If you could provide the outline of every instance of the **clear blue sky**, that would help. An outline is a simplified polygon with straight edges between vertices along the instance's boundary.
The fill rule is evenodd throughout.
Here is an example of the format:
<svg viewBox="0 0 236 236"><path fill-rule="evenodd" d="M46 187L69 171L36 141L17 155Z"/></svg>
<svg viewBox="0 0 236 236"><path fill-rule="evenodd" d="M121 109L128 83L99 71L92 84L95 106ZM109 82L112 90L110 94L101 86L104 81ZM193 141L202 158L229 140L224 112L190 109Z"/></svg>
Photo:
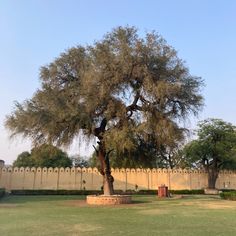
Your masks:
<svg viewBox="0 0 236 236"><path fill-rule="evenodd" d="M9 142L8 134L3 125L6 114L11 113L14 100L21 101L30 98L39 85L38 75L40 66L44 65L50 62L67 48L80 44L89 44L100 38L114 27L130 25L138 27L141 35L150 30L156 30L179 52L179 56L185 60L193 75L201 76L205 81L206 86L203 91L205 99L205 106L203 112L187 126L194 128L197 121L210 117L221 118L236 125L236 59L236 1L232 0L161 0L119 0L115 1L107 0L23 0L19 1L13 0L0 0L0 7L0 120L0 159L4 159L7 163L11 163L21 151L30 150L30 141L19 139ZM81 151L84 155L87 151L77 145L73 151Z"/></svg>

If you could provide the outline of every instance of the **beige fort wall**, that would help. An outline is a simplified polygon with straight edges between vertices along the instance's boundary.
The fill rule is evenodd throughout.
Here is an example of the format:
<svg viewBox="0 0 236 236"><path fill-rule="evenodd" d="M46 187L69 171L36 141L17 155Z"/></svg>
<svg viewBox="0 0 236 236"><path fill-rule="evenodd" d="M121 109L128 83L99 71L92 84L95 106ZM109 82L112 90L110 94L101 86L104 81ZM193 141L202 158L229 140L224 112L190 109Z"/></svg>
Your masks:
<svg viewBox="0 0 236 236"><path fill-rule="evenodd" d="M102 177L96 168L22 168L11 168L2 167L0 170L0 187L6 188L7 190L30 189L51 189L58 190L56 189L71 190L100 190L103 182ZM114 178L114 188L117 190L134 190L137 184L139 190L144 189L156 190L160 185L164 184L172 190L185 189L202 189L207 187L207 174L203 171L196 170L174 169L112 169L112 174ZM228 188L229 189L236 189L236 172L228 171L221 171L217 180L216 187L220 189Z"/></svg>

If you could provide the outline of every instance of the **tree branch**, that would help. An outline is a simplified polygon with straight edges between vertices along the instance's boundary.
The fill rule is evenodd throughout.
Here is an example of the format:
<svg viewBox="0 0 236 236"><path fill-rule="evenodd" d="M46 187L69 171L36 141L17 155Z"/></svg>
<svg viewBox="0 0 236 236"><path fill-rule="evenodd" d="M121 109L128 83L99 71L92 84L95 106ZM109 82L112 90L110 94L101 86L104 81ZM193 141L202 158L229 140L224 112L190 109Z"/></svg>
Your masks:
<svg viewBox="0 0 236 236"><path fill-rule="evenodd" d="M134 99L134 100L131 105L127 106L126 111L129 112L130 112L130 113L127 118L129 119L133 114L133 111L140 110L141 112L142 108L142 107L137 105L137 103L140 97L140 92L138 91L135 96Z"/></svg>
<svg viewBox="0 0 236 236"><path fill-rule="evenodd" d="M105 131L106 126L107 122L107 120L108 119L104 118L103 119L101 122L100 127L94 129L94 134L97 138L98 137L99 140L102 140L103 138L103 134Z"/></svg>
<svg viewBox="0 0 236 236"><path fill-rule="evenodd" d="M97 155L98 155L98 150L95 146L94 144L93 146L95 150Z"/></svg>

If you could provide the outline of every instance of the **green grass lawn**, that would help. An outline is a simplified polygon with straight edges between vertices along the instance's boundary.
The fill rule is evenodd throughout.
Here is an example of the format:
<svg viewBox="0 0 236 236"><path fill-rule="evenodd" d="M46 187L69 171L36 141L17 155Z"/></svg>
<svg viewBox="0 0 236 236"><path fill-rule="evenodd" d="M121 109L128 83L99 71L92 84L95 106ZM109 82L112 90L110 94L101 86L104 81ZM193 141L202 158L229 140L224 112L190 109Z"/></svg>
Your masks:
<svg viewBox="0 0 236 236"><path fill-rule="evenodd" d="M232 201L221 200L217 197L203 196L190 196L180 199L159 200L154 196L133 196L134 203L130 205L114 206L91 206L85 205L85 196L8 196L0 200L0 236L17 235L17 236L36 235L77 235L82 236L86 235L90 236L97 235L122 235L126 236L133 235L178 235L182 236L195 235L205 236L209 235L236 236L236 202Z"/></svg>

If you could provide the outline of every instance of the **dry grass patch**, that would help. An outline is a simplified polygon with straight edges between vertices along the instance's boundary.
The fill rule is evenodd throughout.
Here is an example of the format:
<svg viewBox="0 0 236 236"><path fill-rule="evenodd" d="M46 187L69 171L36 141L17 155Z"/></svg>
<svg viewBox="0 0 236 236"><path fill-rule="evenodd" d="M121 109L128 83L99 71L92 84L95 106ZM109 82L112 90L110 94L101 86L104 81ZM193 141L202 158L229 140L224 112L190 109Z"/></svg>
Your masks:
<svg viewBox="0 0 236 236"><path fill-rule="evenodd" d="M0 203L0 208L14 208L18 206L20 205L18 204L8 204L10 203L3 204L5 203Z"/></svg>
<svg viewBox="0 0 236 236"><path fill-rule="evenodd" d="M70 200L68 201L69 200L65 201L59 204L61 206L76 207L84 207L89 206L86 202L86 200Z"/></svg>
<svg viewBox="0 0 236 236"><path fill-rule="evenodd" d="M186 206L195 206L200 208L209 209L236 209L236 202L232 202L221 200L222 201L216 200L207 201L205 200L201 200L197 201L185 202L181 202L177 205Z"/></svg>
<svg viewBox="0 0 236 236"><path fill-rule="evenodd" d="M57 204L61 206L74 207L81 207L98 208L132 208L136 208L138 209L147 208L145 207L147 203L134 201L129 204L124 204L106 205L93 205L87 204L86 200L69 200L65 201L61 202L63 203Z"/></svg>
<svg viewBox="0 0 236 236"><path fill-rule="evenodd" d="M100 225L94 224L88 224L80 223L78 224L74 224L76 225L72 226L72 230L71 231L72 235L80 235L78 234L84 232L88 232L99 231L103 229L104 228Z"/></svg>
<svg viewBox="0 0 236 236"><path fill-rule="evenodd" d="M138 213L145 215L158 215L169 214L170 212L170 210L168 209L158 208L160 209L150 209L140 210Z"/></svg>

